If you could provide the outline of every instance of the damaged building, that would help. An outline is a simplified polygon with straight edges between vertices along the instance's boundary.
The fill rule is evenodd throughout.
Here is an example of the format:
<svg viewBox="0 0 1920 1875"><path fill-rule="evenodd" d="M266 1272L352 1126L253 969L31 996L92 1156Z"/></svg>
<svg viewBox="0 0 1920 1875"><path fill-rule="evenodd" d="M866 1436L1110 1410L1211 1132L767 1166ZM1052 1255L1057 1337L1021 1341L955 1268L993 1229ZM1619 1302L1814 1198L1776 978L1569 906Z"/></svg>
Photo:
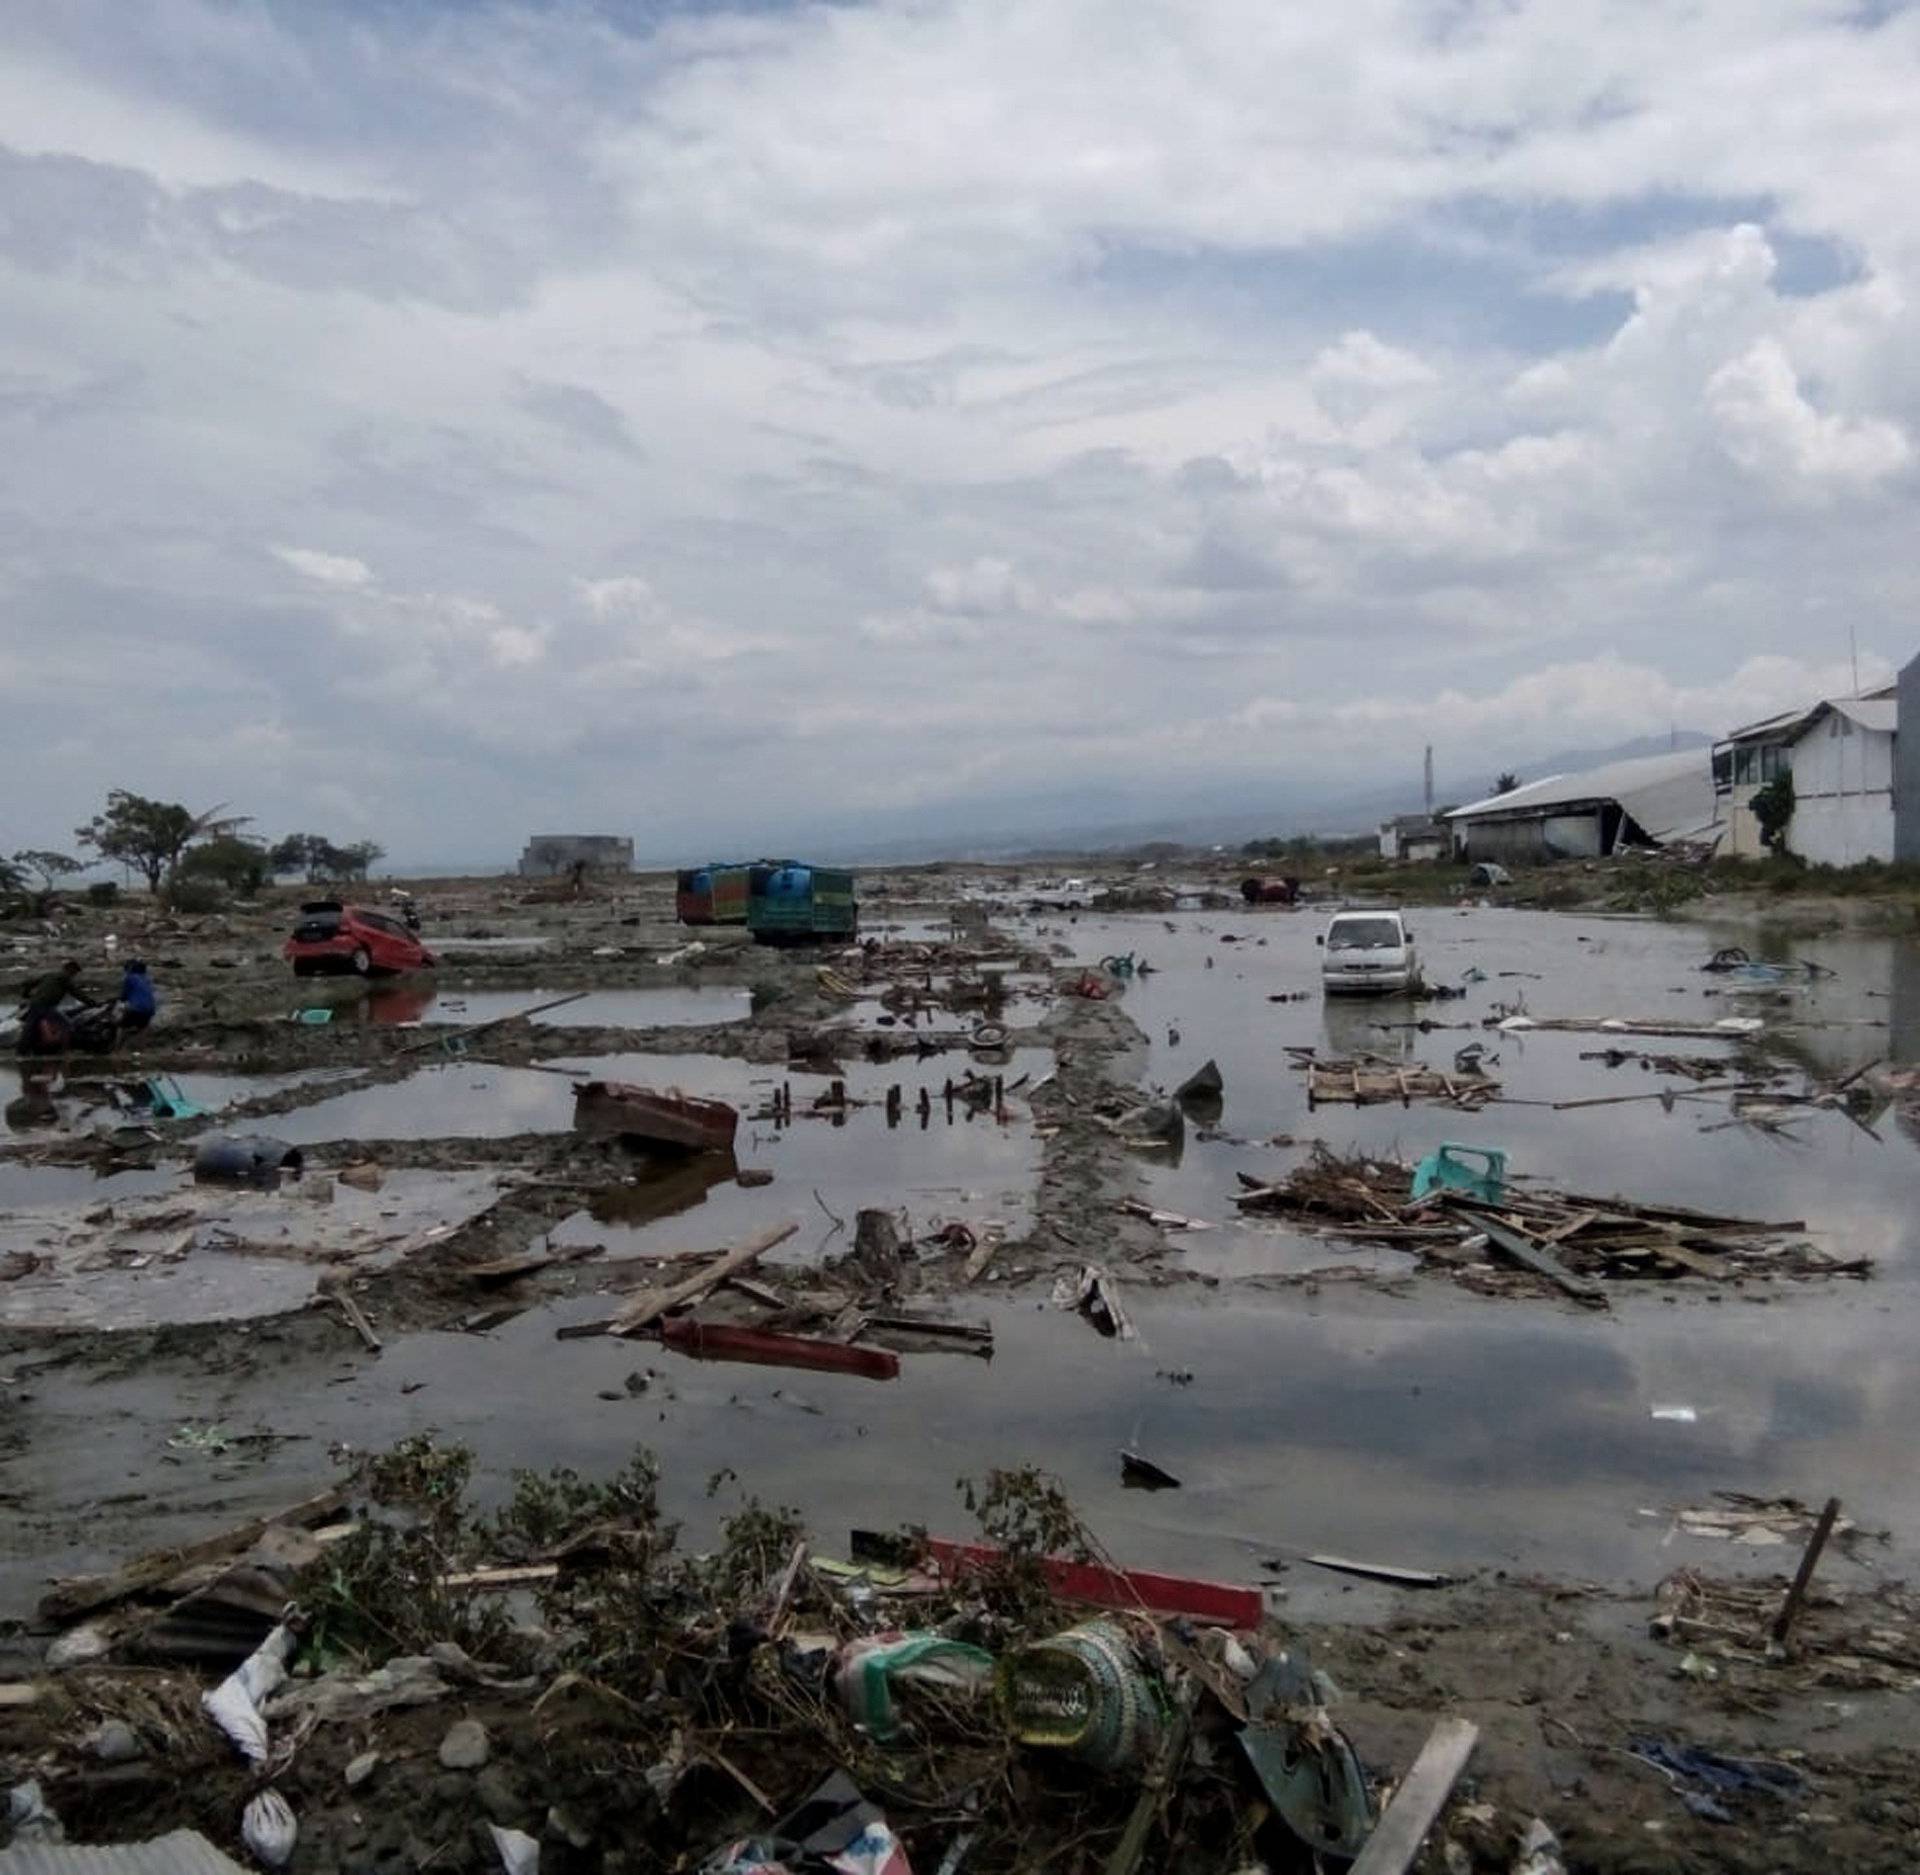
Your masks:
<svg viewBox="0 0 1920 1875"><path fill-rule="evenodd" d="M632 872L634 865L634 843L630 837L599 834L595 835L538 835L530 838L518 863L518 875L525 877L552 877L567 874L577 865L596 872Z"/></svg>
<svg viewBox="0 0 1920 1875"><path fill-rule="evenodd" d="M1574 774L1549 777L1453 810L1446 816L1459 856L1474 862L1534 864L1557 859L1599 858L1632 848L1655 849L1678 841L1709 840L1716 835L1715 791L1709 750L1699 749L1619 761Z"/></svg>

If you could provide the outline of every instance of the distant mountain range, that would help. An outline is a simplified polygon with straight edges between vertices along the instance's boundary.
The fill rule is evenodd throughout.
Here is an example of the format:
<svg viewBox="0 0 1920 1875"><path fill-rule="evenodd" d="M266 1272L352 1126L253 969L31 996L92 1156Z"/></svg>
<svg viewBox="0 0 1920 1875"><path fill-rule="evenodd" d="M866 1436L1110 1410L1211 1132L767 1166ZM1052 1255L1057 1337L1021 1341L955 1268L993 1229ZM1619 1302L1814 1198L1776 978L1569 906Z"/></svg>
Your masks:
<svg viewBox="0 0 1920 1875"><path fill-rule="evenodd" d="M1421 810L1418 774L1409 782L1315 792L1296 790L1275 805L1250 807L1246 782L1216 783L1174 791L1156 786L1150 778L1123 788L1062 789L1001 798L985 803L962 801L873 813L854 823L838 817L809 827L798 815L739 838L698 841L673 853L641 851L642 869L689 865L709 858L788 852L827 864L914 864L943 859L992 861L1031 855L1073 855L1132 849L1155 841L1199 848L1301 834L1337 836L1369 833L1392 816ZM1603 747L1564 750L1533 758L1511 757L1508 763L1523 782L1637 757L1710 746L1712 738L1695 730ZM1444 771L1436 775L1436 803L1458 806L1491 794L1497 774ZM396 877L509 871L505 858L484 864L413 866L398 860L382 870Z"/></svg>
<svg viewBox="0 0 1920 1875"><path fill-rule="evenodd" d="M1418 780L1411 784L1320 795L1297 794L1282 806L1249 809L1245 785L1197 790L1178 799L1161 801L1158 812L1094 817L1086 811L1093 801L1042 797L997 803L997 812L982 811L972 827L960 826L956 809L944 809L939 818L957 823L948 835L929 825L930 815L901 815L897 833L869 821L857 837L820 841L816 855L826 863L917 863L941 858L994 860L1024 855L1097 853L1165 842L1200 848L1299 834L1336 836L1372 833L1386 818L1422 809ZM1684 731L1605 747L1558 751L1535 759L1514 761L1513 770L1525 782L1643 756L1711 747L1712 737L1698 731ZM1438 805L1461 805L1492 793L1497 774L1436 774L1435 797ZM1118 805L1109 795L1101 798L1109 810Z"/></svg>

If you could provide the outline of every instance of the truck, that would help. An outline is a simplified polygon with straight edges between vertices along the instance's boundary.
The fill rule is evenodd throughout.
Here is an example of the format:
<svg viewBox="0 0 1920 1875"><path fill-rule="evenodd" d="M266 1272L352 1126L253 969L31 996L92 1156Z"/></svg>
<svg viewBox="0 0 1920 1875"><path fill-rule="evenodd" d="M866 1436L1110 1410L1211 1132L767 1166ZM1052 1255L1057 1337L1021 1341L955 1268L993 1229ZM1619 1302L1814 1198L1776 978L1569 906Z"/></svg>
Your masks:
<svg viewBox="0 0 1920 1875"><path fill-rule="evenodd" d="M856 936L858 928L857 900L853 873L798 864L752 869L748 883L746 925L757 943L788 944Z"/></svg>

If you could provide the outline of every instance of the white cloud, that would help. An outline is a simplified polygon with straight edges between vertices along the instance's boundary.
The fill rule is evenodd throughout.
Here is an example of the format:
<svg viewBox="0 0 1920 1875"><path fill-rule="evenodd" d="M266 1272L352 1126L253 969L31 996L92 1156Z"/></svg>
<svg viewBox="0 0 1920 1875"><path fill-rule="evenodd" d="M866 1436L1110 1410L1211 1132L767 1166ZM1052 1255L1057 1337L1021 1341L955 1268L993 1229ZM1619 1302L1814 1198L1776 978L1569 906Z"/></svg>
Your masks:
<svg viewBox="0 0 1920 1875"><path fill-rule="evenodd" d="M1803 394L1794 366L1779 341L1764 338L1714 373L1706 385L1707 402L1730 454L1746 468L1819 482L1873 483L1907 467L1913 453L1906 437L1895 424L1876 418L1850 420L1818 412Z"/></svg>
<svg viewBox="0 0 1920 1875"><path fill-rule="evenodd" d="M347 589L367 587L373 579L372 570L366 563L356 558L328 553L320 550L294 547L277 547L272 550L278 559L305 578L323 585Z"/></svg>
<svg viewBox="0 0 1920 1875"><path fill-rule="evenodd" d="M393 849L475 855L524 815L603 818L644 797L665 841L865 812L904 771L928 804L992 789L1105 793L1150 751L1177 774L1316 788L1345 763L1398 765L1439 703L1481 743L1533 748L1761 714L1857 622L1891 656L1920 603L1905 513L1920 406L1920 241L1903 180L1920 166L1910 81L1920 10L1872 23L1794 0L1701 0L1688 8L1424 7L1365 0L1337 13L1208 0L1171 12L1123 0L925 0L911 7L652 10L630 31L599 9L469 8L457 36L421 9L313 17L192 0L67 0L0 25L0 438L18 472L0 500L8 692L25 702L0 777L22 799L56 770L89 798L111 779L217 798L239 765L265 821L289 817L343 754L396 816ZM89 687L85 735L49 706L75 662L164 672L187 696L162 722ZM862 764L791 760L833 737L859 739ZM54 830L91 808L48 802Z"/></svg>
<svg viewBox="0 0 1920 1875"><path fill-rule="evenodd" d="M1033 602L1033 590L1005 559L983 556L965 565L934 568L924 582L931 605L938 611L974 618L1028 610Z"/></svg>

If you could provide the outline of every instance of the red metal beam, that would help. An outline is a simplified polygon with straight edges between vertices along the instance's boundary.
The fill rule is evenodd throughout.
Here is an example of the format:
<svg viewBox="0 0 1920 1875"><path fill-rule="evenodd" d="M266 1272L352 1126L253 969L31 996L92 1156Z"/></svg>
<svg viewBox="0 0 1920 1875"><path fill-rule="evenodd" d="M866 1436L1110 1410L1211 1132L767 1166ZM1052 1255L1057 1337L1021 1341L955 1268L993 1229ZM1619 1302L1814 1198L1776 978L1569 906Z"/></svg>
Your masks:
<svg viewBox="0 0 1920 1875"><path fill-rule="evenodd" d="M897 1378L900 1366L899 1356L891 1351L731 1325L705 1323L683 1316L662 1321L659 1333L662 1344L695 1358L732 1361L840 1373L880 1380Z"/></svg>

